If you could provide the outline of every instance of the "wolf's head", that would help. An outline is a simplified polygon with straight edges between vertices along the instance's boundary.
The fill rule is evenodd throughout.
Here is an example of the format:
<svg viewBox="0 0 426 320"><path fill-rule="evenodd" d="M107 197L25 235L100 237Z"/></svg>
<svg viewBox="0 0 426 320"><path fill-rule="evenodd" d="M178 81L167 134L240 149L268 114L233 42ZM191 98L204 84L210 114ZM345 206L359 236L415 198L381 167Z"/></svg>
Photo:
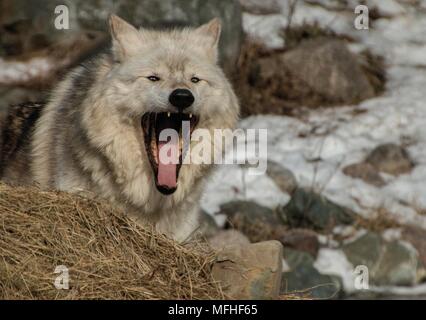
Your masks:
<svg viewBox="0 0 426 320"><path fill-rule="evenodd" d="M183 188L188 190L195 180L203 174L204 166L197 168L192 165L182 165L182 120L187 122L190 134L200 128L209 130L234 128L237 120L239 109L238 102L229 83L218 65L218 45L221 28L220 22L216 19L197 28L187 28L179 30L163 31L137 29L120 18L113 15L109 19L112 41L112 56L103 68L97 88L98 98L102 100L103 110L98 110L92 105L93 111L90 115L95 116L98 112L109 113L111 122L116 121L117 125L108 124L114 128L113 132L96 133L104 136L109 134L111 152L117 153L126 151L131 152L120 160L113 161L123 171L122 175L131 176L123 179L134 179L130 182L136 190L136 177L144 168L137 164L135 154L140 156L139 163L150 163L149 178L155 185L158 192L167 195ZM163 162L159 155L166 144L172 152L174 146L176 161ZM164 141L159 134L166 129L173 129L179 133L177 141L168 140ZM127 145L133 136L140 142L140 150L130 150ZM127 185L126 190L132 194L131 188ZM102 146L108 144L101 141Z"/></svg>

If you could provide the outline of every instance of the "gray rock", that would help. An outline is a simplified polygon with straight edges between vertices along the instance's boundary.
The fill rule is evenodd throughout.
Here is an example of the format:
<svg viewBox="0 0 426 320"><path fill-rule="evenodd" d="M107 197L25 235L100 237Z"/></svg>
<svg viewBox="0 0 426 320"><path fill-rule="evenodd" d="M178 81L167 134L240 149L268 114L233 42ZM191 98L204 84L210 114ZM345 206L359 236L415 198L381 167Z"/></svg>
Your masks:
<svg viewBox="0 0 426 320"><path fill-rule="evenodd" d="M377 187L382 187L386 184L383 178L381 177L380 172L382 172L397 176L401 174L410 172L414 166L414 164L408 153L403 147L393 144L384 144L386 145L381 145L376 148L367 156L365 161L345 167L343 173L354 178L358 178L368 183Z"/></svg>
<svg viewBox="0 0 426 320"><path fill-rule="evenodd" d="M325 299L337 298L341 294L342 288L342 282L338 277L320 274L314 266L314 258L308 253L290 249L286 249L284 253L284 258L291 270L282 274L281 294L299 294L310 298Z"/></svg>
<svg viewBox="0 0 426 320"><path fill-rule="evenodd" d="M310 254L309 253L293 249L287 249L286 247L286 249L283 256L290 269L294 269L302 265L313 265L315 261L315 258Z"/></svg>
<svg viewBox="0 0 426 320"><path fill-rule="evenodd" d="M306 189L298 188L294 193L292 198L287 205L278 209L279 214L283 221L291 227L296 228L305 228L324 231L328 231L337 225L346 225L354 223L354 214L348 209L342 207L334 203L322 196Z"/></svg>
<svg viewBox="0 0 426 320"><path fill-rule="evenodd" d="M251 201L233 201L228 203L227 203L220 206L220 213L225 214L227 217L226 228L233 228L239 230L249 238L251 242L256 242L270 240L278 240L282 234L286 230L273 210Z"/></svg>
<svg viewBox="0 0 426 320"><path fill-rule="evenodd" d="M0 20L0 24L11 25L20 21L26 21L28 30L36 30L38 34L45 34L49 43L81 29L107 31L107 18L110 13L115 13L136 26L154 27L188 26L197 26L215 17L219 17L222 21L223 27L220 47L222 61L226 70L230 71L234 69L238 56L243 35L241 18L241 9L238 0L214 0L210 1L196 0L146 0L142 1L122 0L99 0L93 1L71 0L35 0L31 1L19 0L2 0L2 14ZM70 30L56 30L53 23L55 18L54 10L57 5L68 5L70 16Z"/></svg>
<svg viewBox="0 0 426 320"><path fill-rule="evenodd" d="M399 241L393 241L386 244L384 250L382 258L377 268L378 271L374 278L375 282L380 285L387 285L387 284L399 286L410 286L416 284L417 278L417 271L418 265L417 252L411 249Z"/></svg>
<svg viewBox="0 0 426 320"><path fill-rule="evenodd" d="M361 265L365 265L371 272L377 264L383 248L383 240L381 236L377 233L367 232L366 234L360 237L354 241L347 244L343 246L343 250L346 255L348 259L354 266Z"/></svg>
<svg viewBox="0 0 426 320"><path fill-rule="evenodd" d="M410 226L407 226L403 228L402 234L402 238L406 241L413 245L417 251L419 255L419 260L424 268L426 268L426 230L422 229L422 228Z"/></svg>
<svg viewBox="0 0 426 320"><path fill-rule="evenodd" d="M260 220L266 223L277 223L278 219L274 214L273 210L258 204L252 201L247 201L237 200L220 205L220 213L227 215L228 218L232 218L235 216L243 214L246 219L253 220Z"/></svg>
<svg viewBox="0 0 426 320"><path fill-rule="evenodd" d="M297 181L293 173L288 169L282 166L278 163L269 160L267 163L267 168L266 173L275 183L282 191L291 195L297 187Z"/></svg>
<svg viewBox="0 0 426 320"><path fill-rule="evenodd" d="M282 8L281 7L281 1L277 0L261 0L263 1L255 0L239 0L240 3L243 11L253 14L263 15L272 14L277 14L281 13Z"/></svg>
<svg viewBox="0 0 426 320"><path fill-rule="evenodd" d="M377 147L367 156L365 161L373 166L379 171L394 175L397 175L405 173L410 172L414 166L413 162L410 157L407 151L402 147L395 144L385 144Z"/></svg>
<svg viewBox="0 0 426 320"><path fill-rule="evenodd" d="M282 54L281 59L293 75L297 77L305 83L314 93L322 96L327 100L333 103L342 103L353 104L365 99L372 98L375 94L374 88L370 83L359 62L356 56L349 51L343 41L318 38L320 39L307 40L294 49Z"/></svg>
<svg viewBox="0 0 426 320"><path fill-rule="evenodd" d="M204 238L208 238L213 236L218 233L219 229L219 228L214 218L209 214L203 210L202 209L199 218L199 227L197 231L198 235Z"/></svg>
<svg viewBox="0 0 426 320"><path fill-rule="evenodd" d="M222 230L218 232L214 235L208 239L208 241L212 248L216 250L222 250L230 246L240 245L241 246L250 244L249 239L243 234L237 230L229 229L231 230Z"/></svg>
<svg viewBox="0 0 426 320"><path fill-rule="evenodd" d="M317 234L314 231L305 229L293 229L284 233L279 240L283 245L287 249L288 248L308 253L314 257L316 257L319 251L320 245Z"/></svg>
<svg viewBox="0 0 426 320"><path fill-rule="evenodd" d="M386 183L380 175L378 171L374 166L369 163L363 162L357 164L349 165L343 169L343 173L351 177L360 179L364 181L369 184L373 185L377 187L383 187Z"/></svg>
<svg viewBox="0 0 426 320"><path fill-rule="evenodd" d="M368 266L369 274L369 280L370 284L381 286L410 286L415 284L417 280L417 275L418 263L417 252L408 246L401 242L396 240L389 242L385 241L381 236L375 233L367 232L366 234L347 244L342 248L349 261L355 266L362 265Z"/></svg>
<svg viewBox="0 0 426 320"><path fill-rule="evenodd" d="M281 281L282 271L283 247L278 241L267 241L254 244L230 246L218 254L217 260L213 267L212 272L213 278L220 283L225 294L234 299L277 299L279 294Z"/></svg>

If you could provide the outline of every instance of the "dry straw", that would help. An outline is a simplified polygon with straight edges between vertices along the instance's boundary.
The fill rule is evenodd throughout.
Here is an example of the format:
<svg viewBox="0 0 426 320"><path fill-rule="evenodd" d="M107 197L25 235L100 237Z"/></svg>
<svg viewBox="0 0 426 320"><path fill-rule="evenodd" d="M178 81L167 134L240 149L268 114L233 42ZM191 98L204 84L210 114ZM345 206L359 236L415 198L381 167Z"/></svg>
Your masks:
<svg viewBox="0 0 426 320"><path fill-rule="evenodd" d="M0 183L0 299L219 299L223 297L220 287L212 280L211 269L215 255L200 244L180 245L150 230L140 227L104 202L60 192L44 192L35 188L13 187ZM53 283L58 274L54 274L55 266L64 265L69 268L70 284L69 290L57 290Z"/></svg>

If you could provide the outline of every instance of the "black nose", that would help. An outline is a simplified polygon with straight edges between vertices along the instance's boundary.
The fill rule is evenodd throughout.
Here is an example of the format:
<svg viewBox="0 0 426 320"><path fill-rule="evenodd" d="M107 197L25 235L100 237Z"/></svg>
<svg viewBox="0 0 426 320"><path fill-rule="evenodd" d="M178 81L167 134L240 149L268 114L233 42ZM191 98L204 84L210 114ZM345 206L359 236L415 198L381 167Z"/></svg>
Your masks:
<svg viewBox="0 0 426 320"><path fill-rule="evenodd" d="M194 97L190 91L186 89L176 89L170 94L169 98L169 102L174 106L181 110L186 108L192 105L194 101Z"/></svg>

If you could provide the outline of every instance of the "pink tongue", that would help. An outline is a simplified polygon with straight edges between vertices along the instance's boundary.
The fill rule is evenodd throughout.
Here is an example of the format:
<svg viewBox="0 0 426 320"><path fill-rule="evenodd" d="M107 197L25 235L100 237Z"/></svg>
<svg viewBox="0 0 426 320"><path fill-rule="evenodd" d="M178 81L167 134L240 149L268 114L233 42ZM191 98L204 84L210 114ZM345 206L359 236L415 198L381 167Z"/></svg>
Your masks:
<svg viewBox="0 0 426 320"><path fill-rule="evenodd" d="M179 154L178 145L169 143L171 146L168 151L168 155L167 159L163 159L164 163L161 160L160 154L160 150L168 143L166 142L159 142L158 145L159 157L158 172L157 181L160 186L165 186L169 188L175 188L177 184L176 175L177 166L178 165L174 164L178 162ZM176 148L174 153L178 159L173 159L171 156L171 148L175 148Z"/></svg>

